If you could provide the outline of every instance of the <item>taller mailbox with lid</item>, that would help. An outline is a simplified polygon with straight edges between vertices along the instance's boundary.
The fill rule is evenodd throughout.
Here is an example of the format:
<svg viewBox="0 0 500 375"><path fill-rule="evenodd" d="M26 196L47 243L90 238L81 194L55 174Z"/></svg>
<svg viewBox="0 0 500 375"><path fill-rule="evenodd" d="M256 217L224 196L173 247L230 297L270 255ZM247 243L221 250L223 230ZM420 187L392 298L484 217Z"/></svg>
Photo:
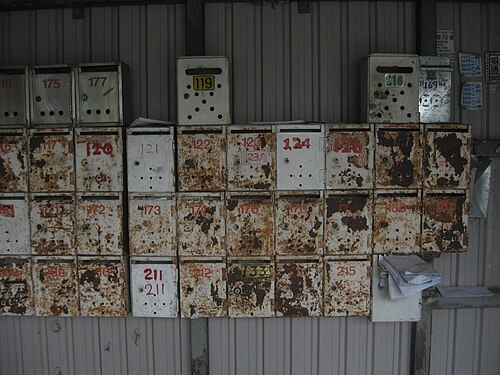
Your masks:
<svg viewBox="0 0 500 375"><path fill-rule="evenodd" d="M28 68L23 66L17 67L0 67L0 127L28 127L29 121L28 83Z"/></svg>
<svg viewBox="0 0 500 375"><path fill-rule="evenodd" d="M421 65L419 85L419 103L420 119L422 123L443 122L449 122L451 114L452 69L449 58L434 56L421 56L420 61Z"/></svg>

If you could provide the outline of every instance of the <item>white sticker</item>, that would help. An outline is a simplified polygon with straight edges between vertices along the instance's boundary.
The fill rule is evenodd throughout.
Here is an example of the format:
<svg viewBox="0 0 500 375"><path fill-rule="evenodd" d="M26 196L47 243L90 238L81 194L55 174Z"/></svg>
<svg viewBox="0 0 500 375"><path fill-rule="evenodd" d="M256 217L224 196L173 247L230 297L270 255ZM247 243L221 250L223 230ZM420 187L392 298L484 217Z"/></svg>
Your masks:
<svg viewBox="0 0 500 375"><path fill-rule="evenodd" d="M459 53L459 59L460 73L465 77L479 77L482 75L481 62L481 55L468 53Z"/></svg>
<svg viewBox="0 0 500 375"><path fill-rule="evenodd" d="M470 110L478 110L482 109L482 82L468 82L463 85L461 96L461 105L463 109Z"/></svg>
<svg viewBox="0 0 500 375"><path fill-rule="evenodd" d="M437 56L448 57L452 63L455 59L454 36L454 30L436 30L436 52Z"/></svg>

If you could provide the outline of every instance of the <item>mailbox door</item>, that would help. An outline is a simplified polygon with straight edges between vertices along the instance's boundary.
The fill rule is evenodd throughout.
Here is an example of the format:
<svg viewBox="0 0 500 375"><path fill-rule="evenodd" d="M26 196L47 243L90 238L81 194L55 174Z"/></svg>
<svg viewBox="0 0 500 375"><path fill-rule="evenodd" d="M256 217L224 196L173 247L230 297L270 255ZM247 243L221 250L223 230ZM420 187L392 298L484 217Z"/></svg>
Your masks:
<svg viewBox="0 0 500 375"><path fill-rule="evenodd" d="M89 193L83 194L79 193L77 196L77 213L76 217L77 223L77 251L79 255L122 255L124 250L123 247L123 211L122 194Z"/></svg>
<svg viewBox="0 0 500 375"><path fill-rule="evenodd" d="M308 262L298 260L294 261L278 262L276 266L277 281L276 284L276 316L322 316L323 312L323 263L318 261Z"/></svg>
<svg viewBox="0 0 500 375"><path fill-rule="evenodd" d="M231 195L226 197L226 218L228 254L232 256L269 256L274 255L274 239L275 235L274 226L274 209L273 200L271 195Z"/></svg>
<svg viewBox="0 0 500 375"><path fill-rule="evenodd" d="M33 273L35 304L35 311L37 316L79 316L79 305L77 275L77 265L76 258L35 258L33 265Z"/></svg>
<svg viewBox="0 0 500 375"><path fill-rule="evenodd" d="M27 71L24 67L17 69L0 69L0 127L28 127L27 98Z"/></svg>
<svg viewBox="0 0 500 375"><path fill-rule="evenodd" d="M21 194L0 194L0 255L27 255L31 253L30 240L30 231L29 204L27 194Z"/></svg>
<svg viewBox="0 0 500 375"><path fill-rule="evenodd" d="M75 190L74 146L73 135L73 131L67 129L55 131L55 128L50 131L35 130L30 131L30 142L29 146L30 152L30 192L70 192Z"/></svg>
<svg viewBox="0 0 500 375"><path fill-rule="evenodd" d="M146 128L144 129L127 129L127 157L128 179L128 190L131 192L175 192L174 170L175 172L174 164L173 127L157 129Z"/></svg>
<svg viewBox="0 0 500 375"><path fill-rule="evenodd" d="M109 128L104 131L97 129L88 130L76 129L76 183L77 191L93 191L91 192L107 191L116 192L123 191L123 142L121 129L113 128Z"/></svg>
<svg viewBox="0 0 500 375"><path fill-rule="evenodd" d="M152 194L145 195L133 194L129 194L129 239L130 255L137 255L160 256L176 256L176 210L175 199L172 195Z"/></svg>
<svg viewBox="0 0 500 375"><path fill-rule="evenodd" d="M27 151L27 137L25 131L21 130L17 131L7 130L1 130L0 135L0 192L28 192L28 174Z"/></svg>
<svg viewBox="0 0 500 375"><path fill-rule="evenodd" d="M440 67L424 67L423 62L421 57L422 66L420 71L419 90L419 104L420 120L422 123L445 122L449 122L451 114L452 73L452 70L449 66L449 62L445 57L444 62L448 67L444 66ZM443 60L433 62L439 65L443 64ZM427 62L432 65L432 61ZM435 59L433 56L431 59Z"/></svg>
<svg viewBox="0 0 500 375"><path fill-rule="evenodd" d="M30 201L31 231L31 243L32 253L38 255L75 255L75 202L73 194L55 195L43 195L37 194L31 196Z"/></svg>
<svg viewBox="0 0 500 375"><path fill-rule="evenodd" d="M34 311L33 304L33 293L31 273L31 258L0 258L0 315L33 315Z"/></svg>
<svg viewBox="0 0 500 375"><path fill-rule="evenodd" d="M181 295L180 299L181 307L181 317L188 317L192 318L203 317L223 317L227 316L227 299L226 295L227 271L225 262L181 262L180 271L180 287Z"/></svg>
<svg viewBox="0 0 500 375"><path fill-rule="evenodd" d="M373 203L371 194L367 192L355 195L348 191L337 193L333 192L327 193L326 202L325 247L325 255L338 255L371 254L372 250L372 225Z"/></svg>
<svg viewBox="0 0 500 375"><path fill-rule="evenodd" d="M131 259L131 278L132 308L133 316L140 317L178 317L178 296L177 267L174 259L167 260L167 259L141 261L137 256Z"/></svg>
<svg viewBox="0 0 500 375"><path fill-rule="evenodd" d="M274 316L274 266L269 262L264 262L257 260L252 261L238 262L237 261L231 262L228 272L228 283L229 317L270 317Z"/></svg>
<svg viewBox="0 0 500 375"><path fill-rule="evenodd" d="M331 260L325 262L325 316L369 316L371 308L371 280L372 268L369 260Z"/></svg>

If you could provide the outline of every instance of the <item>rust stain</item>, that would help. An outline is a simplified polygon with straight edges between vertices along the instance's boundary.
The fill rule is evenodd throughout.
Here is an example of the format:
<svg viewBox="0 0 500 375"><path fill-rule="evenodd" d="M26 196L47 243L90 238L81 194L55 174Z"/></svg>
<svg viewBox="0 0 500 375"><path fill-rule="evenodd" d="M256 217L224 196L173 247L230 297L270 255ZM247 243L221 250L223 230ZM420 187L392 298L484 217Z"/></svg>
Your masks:
<svg viewBox="0 0 500 375"><path fill-rule="evenodd" d="M0 315L33 315L33 294L31 278L31 265L30 261L2 261L0 264Z"/></svg>

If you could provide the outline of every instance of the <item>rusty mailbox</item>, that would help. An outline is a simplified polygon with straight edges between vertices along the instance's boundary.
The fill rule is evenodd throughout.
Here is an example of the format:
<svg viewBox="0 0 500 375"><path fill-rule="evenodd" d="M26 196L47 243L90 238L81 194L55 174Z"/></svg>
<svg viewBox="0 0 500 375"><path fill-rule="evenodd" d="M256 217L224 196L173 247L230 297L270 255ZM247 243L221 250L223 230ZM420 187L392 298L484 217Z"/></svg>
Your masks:
<svg viewBox="0 0 500 375"><path fill-rule="evenodd" d="M179 191L222 191L226 190L227 183L226 160L226 130L221 126L213 126L195 127L191 126L177 129L177 153L178 185Z"/></svg>
<svg viewBox="0 0 500 375"><path fill-rule="evenodd" d="M323 255L323 235L324 207L323 192L303 191L305 192L282 192L276 193L275 201L276 211L275 217L276 223L276 254L290 256L313 255Z"/></svg>
<svg viewBox="0 0 500 375"><path fill-rule="evenodd" d="M93 192L118 192L123 191L123 140L121 128L108 128L104 129L98 128L75 129L76 157L76 190L82 192L86 191Z"/></svg>
<svg viewBox="0 0 500 375"><path fill-rule="evenodd" d="M374 158L373 151L373 125L369 124L328 124L327 129L326 172L326 189L373 189L373 184Z"/></svg>
<svg viewBox="0 0 500 375"><path fill-rule="evenodd" d="M128 84L128 68L124 63L98 63L82 64L78 65L76 72L77 76L76 80L77 84L76 98L77 112L77 124L83 126L121 126L128 123L129 104L125 99L129 95Z"/></svg>
<svg viewBox="0 0 500 375"><path fill-rule="evenodd" d="M26 130L20 129L16 130L10 129L1 129L0 134L0 192L28 192L28 174L27 151L27 135Z"/></svg>
<svg viewBox="0 0 500 375"><path fill-rule="evenodd" d="M77 193L76 214L77 250L78 255L122 255L124 251L123 209L123 203L122 194L118 193Z"/></svg>
<svg viewBox="0 0 500 375"><path fill-rule="evenodd" d="M467 251L468 241L468 224L469 200L467 191L434 191L432 192L424 192L423 201L423 222L422 245L422 251L427 252L450 253Z"/></svg>
<svg viewBox="0 0 500 375"><path fill-rule="evenodd" d="M73 136L73 130L69 129L39 129L37 130L30 130L29 137L29 156L30 174L29 184L31 192L73 192L75 189L74 143Z"/></svg>
<svg viewBox="0 0 500 375"><path fill-rule="evenodd" d="M0 193L0 255L28 255L31 253L30 240L30 230L29 207L28 194L22 193Z"/></svg>
<svg viewBox="0 0 500 375"><path fill-rule="evenodd" d="M325 234L325 255L359 255L372 253L372 230L373 200L372 191L327 191L325 199L326 203Z"/></svg>
<svg viewBox="0 0 500 375"><path fill-rule="evenodd" d="M418 124L412 125L402 125L376 125L376 132L375 161L376 188L385 189L406 188L421 188L422 148L422 144L420 127Z"/></svg>
<svg viewBox="0 0 500 375"><path fill-rule="evenodd" d="M258 259L244 258L233 258L228 261L228 278L227 285L229 306L228 311L230 317L271 317L275 315L275 296L274 263L267 257Z"/></svg>
<svg viewBox="0 0 500 375"><path fill-rule="evenodd" d="M291 259L278 258L276 262L276 316L283 316L288 317L293 316L322 316L323 312L323 262L321 258L317 257L308 257Z"/></svg>
<svg viewBox="0 0 500 375"><path fill-rule="evenodd" d="M5 127L9 128L16 127L29 127L28 72L28 67L24 66L13 66L11 67L0 67L0 127Z"/></svg>
<svg viewBox="0 0 500 375"><path fill-rule="evenodd" d="M177 205L177 230L178 252L178 256L207 256L209 257L226 255L225 234L225 210L224 193L207 193L203 194L193 193L183 193L178 194Z"/></svg>
<svg viewBox="0 0 500 375"><path fill-rule="evenodd" d="M325 152L324 145L325 141L324 128L324 124L284 124L276 126L277 138L277 190L321 190L325 188Z"/></svg>
<svg viewBox="0 0 500 375"><path fill-rule="evenodd" d="M226 213L227 247L228 255L233 256L270 256L274 255L274 242L275 238L274 221L274 202L272 194L260 192L242 192L238 193L226 193Z"/></svg>
<svg viewBox="0 0 500 375"><path fill-rule="evenodd" d="M424 188L441 190L444 189L468 189L470 182L470 160L472 148L472 138L470 125L454 124L432 124L426 125L425 132L424 161Z"/></svg>
<svg viewBox="0 0 500 375"><path fill-rule="evenodd" d="M0 315L34 315L34 310L33 291L31 273L31 266L32 262L30 257L8 257L10 258L0 257Z"/></svg>
<svg viewBox="0 0 500 375"><path fill-rule="evenodd" d="M78 270L79 292L81 316L126 316L128 309L127 298L128 294L127 287L127 271L124 257L78 257Z"/></svg>
<svg viewBox="0 0 500 375"><path fill-rule="evenodd" d="M196 57L179 57L177 65L178 125L231 124L230 101L230 85L229 80L230 74L228 57L220 56L201 56Z"/></svg>
<svg viewBox="0 0 500 375"><path fill-rule="evenodd" d="M364 257L353 257L349 258L329 258L325 259L324 309L325 309L324 316L369 316L371 309L371 286L372 268L370 258Z"/></svg>
<svg viewBox="0 0 500 375"><path fill-rule="evenodd" d="M419 104L420 120L422 123L445 122L449 122L451 114L451 104L452 82L453 69L449 58L438 56L420 56L421 67L419 85Z"/></svg>
<svg viewBox="0 0 500 375"><path fill-rule="evenodd" d="M361 63L361 101L363 108L362 115L363 121L377 123L419 123L419 85L420 63L418 55L390 54L371 54Z"/></svg>
<svg viewBox="0 0 500 375"><path fill-rule="evenodd" d="M179 308L178 303L178 287L177 258L174 257L166 258L131 257L131 280L132 312L134 317L177 317Z"/></svg>
<svg viewBox="0 0 500 375"><path fill-rule="evenodd" d="M375 254L394 253L413 253L420 252L421 238L421 193L417 190L406 190L386 191L382 190L375 192L374 207L374 246L373 251Z"/></svg>
<svg viewBox="0 0 500 375"><path fill-rule="evenodd" d="M248 126L232 126L227 130L228 144L227 158L228 172L228 190L233 191L256 190L275 190L276 184L276 142L274 125L250 125Z"/></svg>
<svg viewBox="0 0 500 375"><path fill-rule="evenodd" d="M175 192L174 128L170 127L144 128L127 128L127 150L128 192Z"/></svg>
<svg viewBox="0 0 500 375"><path fill-rule="evenodd" d="M79 303L77 275L77 262L75 257L36 257L33 261L33 276L35 303L35 312L37 316L79 316Z"/></svg>
<svg viewBox="0 0 500 375"><path fill-rule="evenodd" d="M32 254L58 256L75 254L75 198L73 194L47 194L37 193L30 196L31 236L31 242Z"/></svg>
<svg viewBox="0 0 500 375"><path fill-rule="evenodd" d="M31 84L30 89L31 119L33 127L54 126L73 126L75 118L74 91L74 74L72 65L49 65L47 66L36 66L31 69Z"/></svg>
<svg viewBox="0 0 500 375"><path fill-rule="evenodd" d="M227 293L227 272L226 263L223 258L211 258L205 259L187 258L181 258L180 269L180 291L181 317L197 318L200 317L226 317L228 312Z"/></svg>

